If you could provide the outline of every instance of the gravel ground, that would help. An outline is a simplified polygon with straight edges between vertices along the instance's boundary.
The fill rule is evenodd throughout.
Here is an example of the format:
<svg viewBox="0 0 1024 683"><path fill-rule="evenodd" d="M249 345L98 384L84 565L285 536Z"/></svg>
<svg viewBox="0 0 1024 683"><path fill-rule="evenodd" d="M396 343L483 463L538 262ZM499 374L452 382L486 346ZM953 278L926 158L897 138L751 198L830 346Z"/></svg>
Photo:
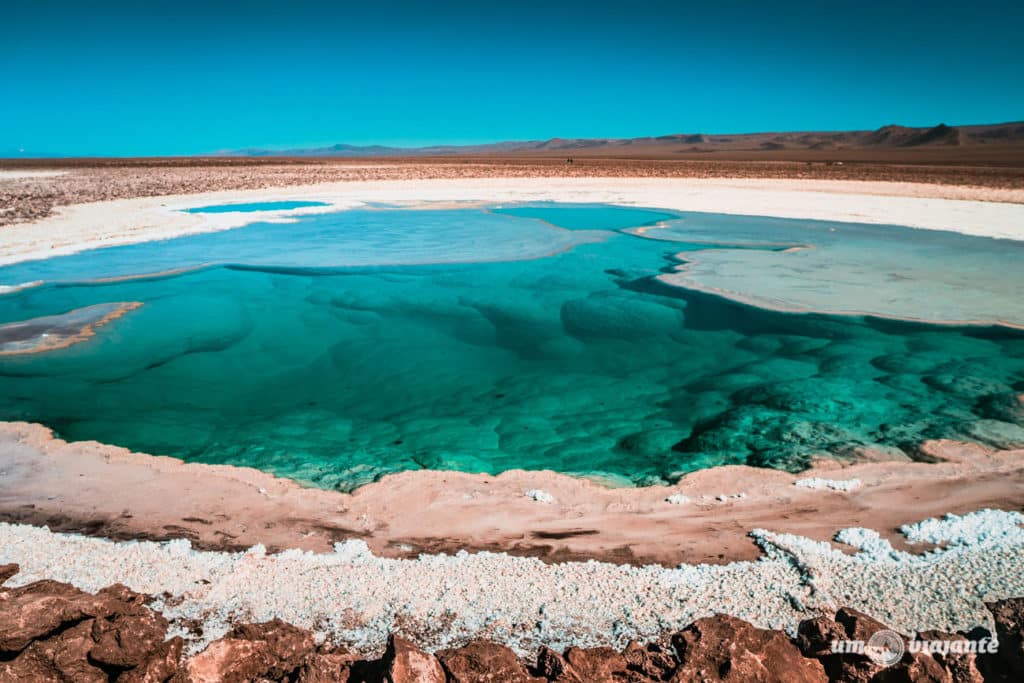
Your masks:
<svg viewBox="0 0 1024 683"><path fill-rule="evenodd" d="M676 161L621 159L577 159L571 166L562 159L493 159L476 157L463 159L386 161L325 160L186 159L144 160L45 160L18 162L0 160L0 226L38 220L51 214L56 207L105 200L229 190L273 188L329 182L442 178L607 177L738 178L794 179L929 184L945 187L938 195L956 199L977 199L977 188L1001 192L992 197L996 201L1023 201L1024 167L858 163L835 165L819 162L777 161Z"/></svg>
<svg viewBox="0 0 1024 683"><path fill-rule="evenodd" d="M56 533L36 526L0 524L0 562L18 562L23 569L11 582L19 585L46 578L69 582L89 592L119 581L138 591L159 596L153 603L189 641L193 652L224 633L231 623L279 618L366 653L380 651L389 632L399 631L432 651L481 635L503 642L525 655L543 644L560 650L571 645L624 644L630 638L651 640L713 613L728 613L763 627L793 629L801 619L847 605L862 610L906 633L924 629L963 630L991 624L982 601L1024 595L1024 516L1015 512L986 510L926 521L903 528L909 538L943 545L919 556L897 551L872 529L845 529L836 538L846 543L845 553L832 544L761 530L751 533L766 554L758 561L727 564L635 567L592 561L554 564L497 553L425 555L413 560L383 559L371 554L362 540L336 544L333 554L289 551L270 556L260 545L243 553L195 552L187 541L121 542Z"/></svg>

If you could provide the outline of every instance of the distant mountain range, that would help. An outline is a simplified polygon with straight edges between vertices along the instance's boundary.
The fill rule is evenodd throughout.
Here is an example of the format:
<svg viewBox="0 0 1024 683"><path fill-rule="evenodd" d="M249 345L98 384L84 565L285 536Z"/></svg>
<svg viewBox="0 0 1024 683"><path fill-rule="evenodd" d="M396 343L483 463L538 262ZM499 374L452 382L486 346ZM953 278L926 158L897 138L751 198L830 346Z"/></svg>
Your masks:
<svg viewBox="0 0 1024 683"><path fill-rule="evenodd" d="M413 147L366 146L339 144L326 147L274 150L254 148L223 152L220 156L345 157L477 156L670 156L674 154L695 155L718 152L743 153L791 151L823 152L845 150L894 150L911 148L992 147L1024 147L1024 121L999 124L955 126L941 124L927 129L892 125L869 131L758 133L742 134L682 134L633 138L555 138L539 141L510 141L487 144Z"/></svg>

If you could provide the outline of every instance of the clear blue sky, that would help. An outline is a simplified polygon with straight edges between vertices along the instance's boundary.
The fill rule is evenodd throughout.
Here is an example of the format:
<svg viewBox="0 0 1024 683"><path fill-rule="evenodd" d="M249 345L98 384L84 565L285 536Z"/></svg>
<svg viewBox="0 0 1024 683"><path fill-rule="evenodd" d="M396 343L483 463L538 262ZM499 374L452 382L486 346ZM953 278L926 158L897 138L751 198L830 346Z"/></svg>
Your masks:
<svg viewBox="0 0 1024 683"><path fill-rule="evenodd" d="M190 154L248 147L294 147L339 143L409 145L566 137L626 137L674 133L873 128L889 123L916 125L983 123L1024 119L1024 2L1014 1L932 2L830 0L822 2L667 1L511 2L348 2L87 1L7 0L0 15L0 155L135 155Z"/></svg>

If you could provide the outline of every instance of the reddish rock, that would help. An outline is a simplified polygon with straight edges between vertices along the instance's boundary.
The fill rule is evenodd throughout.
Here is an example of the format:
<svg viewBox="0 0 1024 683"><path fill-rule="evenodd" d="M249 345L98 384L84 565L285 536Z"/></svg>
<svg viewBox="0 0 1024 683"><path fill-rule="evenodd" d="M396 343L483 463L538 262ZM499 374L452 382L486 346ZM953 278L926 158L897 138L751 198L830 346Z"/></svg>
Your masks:
<svg viewBox="0 0 1024 683"><path fill-rule="evenodd" d="M162 643L151 653L149 657L135 668L121 674L117 679L117 683L164 683L173 677L180 667L183 647L183 640L179 637L175 637L170 640Z"/></svg>
<svg viewBox="0 0 1024 683"><path fill-rule="evenodd" d="M1014 598L985 604L993 616L998 642L998 652L991 656L985 658L987 667L995 675L1024 675L1024 624L1024 598Z"/></svg>
<svg viewBox="0 0 1024 683"><path fill-rule="evenodd" d="M742 620L727 615L718 615L710 618L700 619L671 638L680 664L670 680L681 683L695 680L710 681L760 681L764 683L824 683L827 679L821 663L813 659L804 658L795 644L783 632L759 629Z"/></svg>
<svg viewBox="0 0 1024 683"><path fill-rule="evenodd" d="M624 676L628 669L628 664L623 655L610 647L580 648L571 647L566 651L565 658L572 670L584 681L611 681L616 674Z"/></svg>
<svg viewBox="0 0 1024 683"><path fill-rule="evenodd" d="M20 566L14 562L10 564L0 565L0 585L4 584L8 580L20 571Z"/></svg>
<svg viewBox="0 0 1024 683"><path fill-rule="evenodd" d="M318 652L308 657L300 669L298 675L298 683L345 683L349 681L365 680L367 679L350 678L353 663L355 658L349 653L341 651L333 652ZM375 676L374 680L380 678Z"/></svg>
<svg viewBox="0 0 1024 683"><path fill-rule="evenodd" d="M96 593L96 597L111 599L119 602L126 606L143 607L147 599L147 596L132 590L123 584L115 584L101 589Z"/></svg>
<svg viewBox="0 0 1024 683"><path fill-rule="evenodd" d="M204 650L187 661L171 681L175 683L242 683L266 677L266 671L271 667L265 643L227 638L223 638L208 645Z"/></svg>
<svg viewBox="0 0 1024 683"><path fill-rule="evenodd" d="M826 617L806 620L799 625L797 643L805 656L817 658L821 661L830 680L854 683L925 683L979 683L982 679L972 654L950 654L945 656L909 651L909 647L899 662L888 666L877 663L865 654L856 652L842 653L832 651L832 642L842 640L867 642L875 632L889 627L877 620L850 608L842 608L837 613L835 621ZM966 640L963 636L934 632L925 632L920 637L927 640Z"/></svg>
<svg viewBox="0 0 1024 683"><path fill-rule="evenodd" d="M887 625L855 609L844 607L837 611L835 620L843 629L848 639L866 641L877 631L890 628Z"/></svg>
<svg viewBox="0 0 1024 683"><path fill-rule="evenodd" d="M445 683L445 676L444 671L436 658L420 649L410 642L402 638L392 635L389 639L385 653L382 659L382 666L386 673L387 680L391 683Z"/></svg>
<svg viewBox="0 0 1024 683"><path fill-rule="evenodd" d="M248 624L235 627L226 637L261 642L267 644L267 652L275 662L268 675L273 676L296 670L314 648L314 639L310 632L277 619L258 624Z"/></svg>
<svg viewBox="0 0 1024 683"><path fill-rule="evenodd" d="M91 636L95 643L90 652L90 657L100 664L122 669L134 668L149 659L160 647L164 642L168 625L162 616L144 608L135 608L138 613L125 615L116 615L109 618L98 618L92 622Z"/></svg>
<svg viewBox="0 0 1024 683"><path fill-rule="evenodd" d="M584 683L562 655L546 647L541 647L538 653L536 672L548 680L558 683Z"/></svg>
<svg viewBox="0 0 1024 683"><path fill-rule="evenodd" d="M909 640L903 638L907 649L900 661L888 666L876 663L867 656L853 653L841 654L832 654L822 658L826 671L833 680L854 681L871 681L875 683L964 683L982 680L974 662L974 656L969 654L964 655L936 656L926 653L909 651ZM850 608L841 608L836 615L836 621L843 627L847 639L867 642L876 631L890 628L876 619ZM931 631L928 639L941 640L955 639L967 640L963 637Z"/></svg>
<svg viewBox="0 0 1024 683"><path fill-rule="evenodd" d="M661 680L668 677L669 673L675 670L677 663L675 656L657 643L642 645L632 640L624 650L623 655L630 669L654 680Z"/></svg>
<svg viewBox="0 0 1024 683"><path fill-rule="evenodd" d="M876 621L877 627L873 629L866 616L852 610L841 610L845 620L854 632L859 631L862 638L855 638L848 633L844 625L828 617L821 617L803 621L799 624L796 642L804 657L819 659L831 681L847 681L854 683L869 681L882 667L874 663L864 654L852 653L838 653L832 650L832 642L859 639L866 641L874 631L885 627Z"/></svg>
<svg viewBox="0 0 1024 683"><path fill-rule="evenodd" d="M929 655L949 674L950 680L956 683L982 683L983 677L978 667L978 657L976 653L965 652L961 653L948 653L944 655L940 653ZM960 634L952 634L936 631L926 631L918 634L917 639L924 641L960 641L965 643L969 640Z"/></svg>
<svg viewBox="0 0 1024 683"><path fill-rule="evenodd" d="M823 616L802 621L798 627L796 642L804 657L823 658L833 654L832 643L839 640L844 640L848 637L843 627L831 618Z"/></svg>
<svg viewBox="0 0 1024 683"><path fill-rule="evenodd" d="M35 582L18 588L0 588L0 653L12 654L23 650L28 644L70 624L94 617L105 617L126 612L131 607L113 595L100 593L94 596L79 590L71 585L49 580Z"/></svg>
<svg viewBox="0 0 1024 683"><path fill-rule="evenodd" d="M830 643L826 642L822 646L822 652L818 656L831 680L840 680L855 683L863 683L874 680L875 675L887 668L877 663L865 654L853 652L845 653L831 652ZM889 627L865 614L851 608L841 608L836 614L835 621L838 631L829 632L829 637L843 640L867 642L873 634Z"/></svg>
<svg viewBox="0 0 1024 683"><path fill-rule="evenodd" d="M280 680L296 673L314 646L312 634L276 619L269 622L236 627L223 638L212 643L204 650L189 660L173 679L182 683L239 683L262 679Z"/></svg>
<svg viewBox="0 0 1024 683"><path fill-rule="evenodd" d="M0 666L0 680L25 682L64 681L78 683L109 683L109 676L106 671L90 662L88 655L93 643L91 636L92 622L87 620L64 630L59 634L45 640L38 640L28 645L15 659Z"/></svg>
<svg viewBox="0 0 1024 683"><path fill-rule="evenodd" d="M460 648L444 650L436 654L451 683L531 683L544 680L531 676L512 650L502 645L482 640L475 640Z"/></svg>
<svg viewBox="0 0 1024 683"><path fill-rule="evenodd" d="M959 679L954 679L946 669L937 661L928 654L919 654L915 656L906 656L900 661L893 665L883 668L870 680L874 683L960 683Z"/></svg>

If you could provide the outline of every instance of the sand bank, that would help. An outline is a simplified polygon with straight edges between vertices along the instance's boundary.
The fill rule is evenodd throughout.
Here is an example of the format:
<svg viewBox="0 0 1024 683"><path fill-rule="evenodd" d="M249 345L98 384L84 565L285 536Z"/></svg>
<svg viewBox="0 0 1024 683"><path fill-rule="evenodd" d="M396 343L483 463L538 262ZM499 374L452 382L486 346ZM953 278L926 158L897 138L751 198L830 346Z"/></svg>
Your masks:
<svg viewBox="0 0 1024 683"><path fill-rule="evenodd" d="M39 317L12 323L0 324L0 356L22 355L45 352L68 347L84 341L94 336L96 329L105 325L142 306L142 302L116 302L114 303L98 304L70 311L60 315Z"/></svg>
<svg viewBox="0 0 1024 683"><path fill-rule="evenodd" d="M389 475L350 494L307 488L253 469L185 463L173 458L151 456L93 442L67 443L54 438L45 427L25 423L0 423L0 464L4 485L0 493L0 521L49 525L53 530L80 531L114 538L189 539L199 548L240 549L260 543L271 549L330 550L334 542L360 538L380 557L414 557L420 553L491 550L555 561L590 558L632 564L718 563L757 558L761 553L748 534L759 527L828 542L842 527L859 526L877 529L898 547L905 548L896 527L925 517L990 507L1016 511L1024 507L1024 451L993 451L980 446L947 441L929 442L922 447L923 456L938 462L863 462L847 466L828 460L799 475L743 466L718 467L686 475L674 486L619 488L552 472L512 471L495 476L439 471L412 471ZM814 477L838 481L859 480L861 484L848 492L795 486L795 481Z"/></svg>
<svg viewBox="0 0 1024 683"><path fill-rule="evenodd" d="M978 189L974 199L943 199L952 191L942 186L896 183L846 181L656 178L494 178L438 179L327 183L267 189L226 191L105 201L61 207L56 214L36 222L15 224L3 228L0 265L89 249L233 228L253 222L288 220L291 216L335 210L370 202L484 201L491 202L540 201L613 203L667 209L898 225L1011 239L1024 239L1024 204L981 200L1001 197L995 189ZM183 209L214 204L290 200L322 201L331 206L267 212L209 214L184 214Z"/></svg>

